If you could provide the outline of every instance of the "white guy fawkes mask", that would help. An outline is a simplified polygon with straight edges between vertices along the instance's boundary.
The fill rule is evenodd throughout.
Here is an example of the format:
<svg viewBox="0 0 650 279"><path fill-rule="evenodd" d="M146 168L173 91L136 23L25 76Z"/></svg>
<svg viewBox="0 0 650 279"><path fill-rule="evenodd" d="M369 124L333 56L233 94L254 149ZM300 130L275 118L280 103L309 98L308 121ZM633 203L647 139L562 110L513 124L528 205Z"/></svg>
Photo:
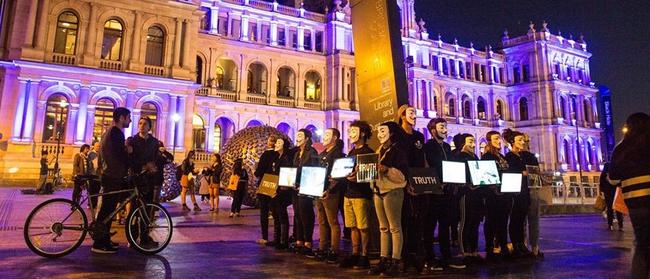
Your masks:
<svg viewBox="0 0 650 279"><path fill-rule="evenodd" d="M378 127L378 133L377 137L378 137L380 143L383 144L389 140L390 136L389 130L388 126L383 126L383 125Z"/></svg>
<svg viewBox="0 0 650 279"><path fill-rule="evenodd" d="M348 130L348 135L349 139L352 144L355 144L360 141L361 137L360 127L350 127Z"/></svg>

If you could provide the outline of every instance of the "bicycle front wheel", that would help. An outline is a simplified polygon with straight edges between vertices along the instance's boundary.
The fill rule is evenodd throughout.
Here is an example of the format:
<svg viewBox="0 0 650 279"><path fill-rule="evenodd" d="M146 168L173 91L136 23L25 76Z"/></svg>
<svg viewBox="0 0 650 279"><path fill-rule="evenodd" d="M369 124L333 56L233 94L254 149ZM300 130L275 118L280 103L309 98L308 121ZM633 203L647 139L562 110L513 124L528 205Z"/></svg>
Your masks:
<svg viewBox="0 0 650 279"><path fill-rule="evenodd" d="M88 225L86 215L79 205L70 200L60 198L48 200L42 203L32 210L25 222L24 229L24 238L27 245L33 252L41 256L51 258L61 257L70 253L79 247L85 239Z"/></svg>
<svg viewBox="0 0 650 279"><path fill-rule="evenodd" d="M134 209L127 218L125 228L126 236L131 248L133 248L139 252L144 254L151 255L156 254L163 250L171 242L173 227L171 217L167 210L159 204L146 204L145 206L141 206Z"/></svg>

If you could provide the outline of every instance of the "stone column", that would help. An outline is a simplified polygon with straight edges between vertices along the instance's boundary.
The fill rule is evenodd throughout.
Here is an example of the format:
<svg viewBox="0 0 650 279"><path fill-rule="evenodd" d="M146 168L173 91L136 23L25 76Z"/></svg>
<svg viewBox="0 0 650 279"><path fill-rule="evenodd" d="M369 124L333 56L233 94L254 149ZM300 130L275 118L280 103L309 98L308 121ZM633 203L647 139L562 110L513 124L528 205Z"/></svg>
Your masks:
<svg viewBox="0 0 650 279"><path fill-rule="evenodd" d="M25 33L25 37L24 46L29 48L33 47L36 21L37 12L38 4L38 0L31 0L31 1L28 12Z"/></svg>
<svg viewBox="0 0 650 279"><path fill-rule="evenodd" d="M29 86L29 93L27 97L27 108L25 114L25 118L24 129L22 133L23 141L29 142L33 141L34 130L34 126L36 113L36 104L38 96L38 92L40 83L41 82L32 80Z"/></svg>
<svg viewBox="0 0 650 279"><path fill-rule="evenodd" d="M270 32L269 30L270 36L270 45L273 46L277 46L278 44L278 30L277 21L274 19L272 19L270 23Z"/></svg>
<svg viewBox="0 0 650 279"><path fill-rule="evenodd" d="M132 46L131 53L131 59L129 63L130 70L135 71L139 71L140 57L140 52L142 39L141 35L142 15L139 11L135 11L135 21L134 25ZM146 39L146 34L145 37Z"/></svg>
<svg viewBox="0 0 650 279"><path fill-rule="evenodd" d="M177 106L178 113L181 117L181 119L178 123L178 130L176 134L176 142L177 150L179 147L181 151L184 150L185 142L184 143L185 135L185 125L188 120L188 115L186 111L186 96L178 96L178 108ZM191 123L192 119L192 115L189 115L189 122Z"/></svg>
<svg viewBox="0 0 650 279"><path fill-rule="evenodd" d="M92 142L95 140L93 136L94 124L94 118L96 109L95 105L88 104L86 109L87 109L86 115L85 132L84 141Z"/></svg>
<svg viewBox="0 0 650 279"><path fill-rule="evenodd" d="M97 29L96 25L97 19L97 4L89 3L90 7L90 15L87 32L85 48L83 56L83 60L85 65L94 65L94 61L95 45L97 34Z"/></svg>
<svg viewBox="0 0 650 279"><path fill-rule="evenodd" d="M133 112L133 108L135 100L135 93L132 91L128 91L127 90L126 95L125 107ZM137 132L137 128L133 130L133 126L137 124L137 119L134 119L132 114L132 122L130 126L124 129L124 133L127 137L133 134L132 130L133 131L136 130Z"/></svg>
<svg viewBox="0 0 650 279"><path fill-rule="evenodd" d="M305 30L304 26L298 26L297 31L297 49L301 51L304 51L304 40Z"/></svg>
<svg viewBox="0 0 650 279"><path fill-rule="evenodd" d="M79 93L79 111L77 119L74 143L77 144L81 144L85 143L86 133L86 128L88 119L93 119L88 117L87 113L88 109L89 96L90 90L88 86L81 86Z"/></svg>
<svg viewBox="0 0 650 279"><path fill-rule="evenodd" d="M65 141L61 143L72 144L74 140L74 134L75 126L77 121L79 108L79 104L73 104L71 103L68 107L68 114L67 119L65 125Z"/></svg>
<svg viewBox="0 0 650 279"><path fill-rule="evenodd" d="M214 6L210 7L210 33L213 34L218 34L219 13L219 7L217 6Z"/></svg>
<svg viewBox="0 0 650 279"><path fill-rule="evenodd" d="M168 129L167 142L167 146L173 146L174 144L175 131L177 127L177 123L173 121L173 115L177 113L177 96L170 96L169 99L169 108L168 115L170 116L168 119Z"/></svg>
<svg viewBox="0 0 650 279"><path fill-rule="evenodd" d="M49 8L50 0L42 0L42 6L41 4L37 33L38 36L36 40L35 48L42 51L45 47L46 35L48 23Z"/></svg>
<svg viewBox="0 0 650 279"><path fill-rule="evenodd" d="M183 44L184 46L182 56L183 54L182 67L185 69L192 70L187 67L191 64L190 61L190 54L192 51L192 43L190 40L190 33L196 28L192 28L194 23L190 20L185 20L185 31L183 34Z"/></svg>
<svg viewBox="0 0 650 279"><path fill-rule="evenodd" d="M249 41L249 16L245 14L242 14L241 17L240 28L240 32L241 34L240 39L243 41Z"/></svg>
<svg viewBox="0 0 650 279"><path fill-rule="evenodd" d="M19 87L15 113L11 139L14 141L22 141L22 133L24 122L23 123L25 112L25 104L29 95L28 88L28 81L24 80L19 80Z"/></svg>
<svg viewBox="0 0 650 279"><path fill-rule="evenodd" d="M176 18L176 25L174 39L174 50L173 63L173 67L177 67L176 68L180 67L181 48L182 30L182 19L178 18Z"/></svg>

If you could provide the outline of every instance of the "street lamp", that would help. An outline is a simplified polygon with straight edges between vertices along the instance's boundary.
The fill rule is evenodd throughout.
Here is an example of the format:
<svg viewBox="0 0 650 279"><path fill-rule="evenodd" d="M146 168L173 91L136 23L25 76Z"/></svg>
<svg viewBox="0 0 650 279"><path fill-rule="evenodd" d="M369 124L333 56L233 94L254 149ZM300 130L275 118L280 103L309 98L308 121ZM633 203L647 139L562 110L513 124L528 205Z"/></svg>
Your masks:
<svg viewBox="0 0 650 279"><path fill-rule="evenodd" d="M179 114L178 113L174 113L172 116L172 121L174 122L173 135L173 151L172 153L175 158L176 139L177 127L178 120L179 122L181 118Z"/></svg>
<svg viewBox="0 0 650 279"><path fill-rule="evenodd" d="M60 127L63 123L63 112L64 110L68 105L67 101L64 99L60 101L59 106L61 110L59 114L59 124L57 130L57 143L56 147L55 166L54 165L55 173L55 179L54 183L55 187L57 187L59 182L60 175L59 162L60 146L61 134L61 127Z"/></svg>

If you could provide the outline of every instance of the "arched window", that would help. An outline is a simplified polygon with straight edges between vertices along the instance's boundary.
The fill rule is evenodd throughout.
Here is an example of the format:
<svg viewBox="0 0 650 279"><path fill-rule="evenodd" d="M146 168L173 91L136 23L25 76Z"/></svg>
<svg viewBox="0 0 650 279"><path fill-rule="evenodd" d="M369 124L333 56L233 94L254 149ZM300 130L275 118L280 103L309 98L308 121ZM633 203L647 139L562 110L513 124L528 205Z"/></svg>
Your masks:
<svg viewBox="0 0 650 279"><path fill-rule="evenodd" d="M486 105L484 100L483 97L478 97L477 104L478 119L485 120L487 119Z"/></svg>
<svg viewBox="0 0 650 279"><path fill-rule="evenodd" d="M248 84L247 93L252 94L259 94L266 95L267 81L267 71L266 67L262 64L257 62L251 64L248 69L247 84Z"/></svg>
<svg viewBox="0 0 650 279"><path fill-rule="evenodd" d="M277 80L277 96L280 97L290 98L296 96L294 95L295 89L295 72L290 68L285 66L278 69Z"/></svg>
<svg viewBox="0 0 650 279"><path fill-rule="evenodd" d="M67 11L60 14L57 21L57 27L55 35L54 47L53 51L57 53L69 55L76 55L76 43L78 32L78 18L73 12Z"/></svg>
<svg viewBox="0 0 650 279"><path fill-rule="evenodd" d="M101 59L117 61L121 60L122 51L123 35L123 25L117 19L112 19L105 22L104 29L102 45Z"/></svg>
<svg viewBox="0 0 650 279"><path fill-rule="evenodd" d="M157 129L158 110L156 105L150 102L146 102L142 105L141 110L141 117L149 117L150 120L151 118L151 134L155 136L157 135Z"/></svg>
<svg viewBox="0 0 650 279"><path fill-rule="evenodd" d="M46 112L43 133L43 142L56 142L58 137L63 141L65 137L66 124L67 120L69 103L66 97L60 94L54 94L48 98L46 105Z"/></svg>
<svg viewBox="0 0 650 279"><path fill-rule="evenodd" d="M236 64L232 60L223 58L218 60L218 65L215 72L216 76L215 80L216 86L218 89L232 92L236 91L236 86L238 78L238 69Z"/></svg>
<svg viewBox="0 0 650 279"><path fill-rule="evenodd" d="M504 120L503 102L501 100L497 100L496 105L496 118L500 120Z"/></svg>
<svg viewBox="0 0 650 279"><path fill-rule="evenodd" d="M463 102L462 110L463 112L462 114L463 118L469 119L472 117L471 112L472 106L471 108L471 103L469 99L465 99Z"/></svg>
<svg viewBox="0 0 650 279"><path fill-rule="evenodd" d="M94 125L93 130L93 142L101 141L102 137L105 133L112 125L113 110L115 109L115 105L112 100L106 98L102 98L97 101L95 109Z"/></svg>
<svg viewBox="0 0 650 279"><path fill-rule="evenodd" d="M250 127L263 126L263 123L257 120L252 120L248 122L246 126L247 128Z"/></svg>
<svg viewBox="0 0 650 279"><path fill-rule="evenodd" d="M145 64L155 66L163 66L163 51L164 47L165 35L163 31L159 26L153 26L148 28L147 38L146 53Z"/></svg>
<svg viewBox="0 0 650 279"><path fill-rule="evenodd" d="M217 153L220 151L222 146L227 143L227 141L234 133L234 123L229 119L224 117L220 117L215 121L214 132L214 139L213 152Z"/></svg>
<svg viewBox="0 0 650 279"><path fill-rule="evenodd" d="M197 150L205 150L206 134L206 132L203 119L199 116L195 114L193 117L192 126L192 149Z"/></svg>
<svg viewBox="0 0 650 279"><path fill-rule="evenodd" d="M449 116L454 117L455 115L455 102L454 98L450 98L448 101L446 115Z"/></svg>
<svg viewBox="0 0 650 279"><path fill-rule="evenodd" d="M200 56L197 56L196 59L196 81L195 79L196 84L204 85L203 84L203 61Z"/></svg>
<svg viewBox="0 0 650 279"><path fill-rule="evenodd" d="M529 120L528 103L526 98L521 98L519 102L519 106L520 120L523 121Z"/></svg>
<svg viewBox="0 0 650 279"><path fill-rule="evenodd" d="M315 71L309 71L305 76L304 86L305 88L305 100L312 101L316 100L320 100L321 94L321 77L319 73Z"/></svg>

